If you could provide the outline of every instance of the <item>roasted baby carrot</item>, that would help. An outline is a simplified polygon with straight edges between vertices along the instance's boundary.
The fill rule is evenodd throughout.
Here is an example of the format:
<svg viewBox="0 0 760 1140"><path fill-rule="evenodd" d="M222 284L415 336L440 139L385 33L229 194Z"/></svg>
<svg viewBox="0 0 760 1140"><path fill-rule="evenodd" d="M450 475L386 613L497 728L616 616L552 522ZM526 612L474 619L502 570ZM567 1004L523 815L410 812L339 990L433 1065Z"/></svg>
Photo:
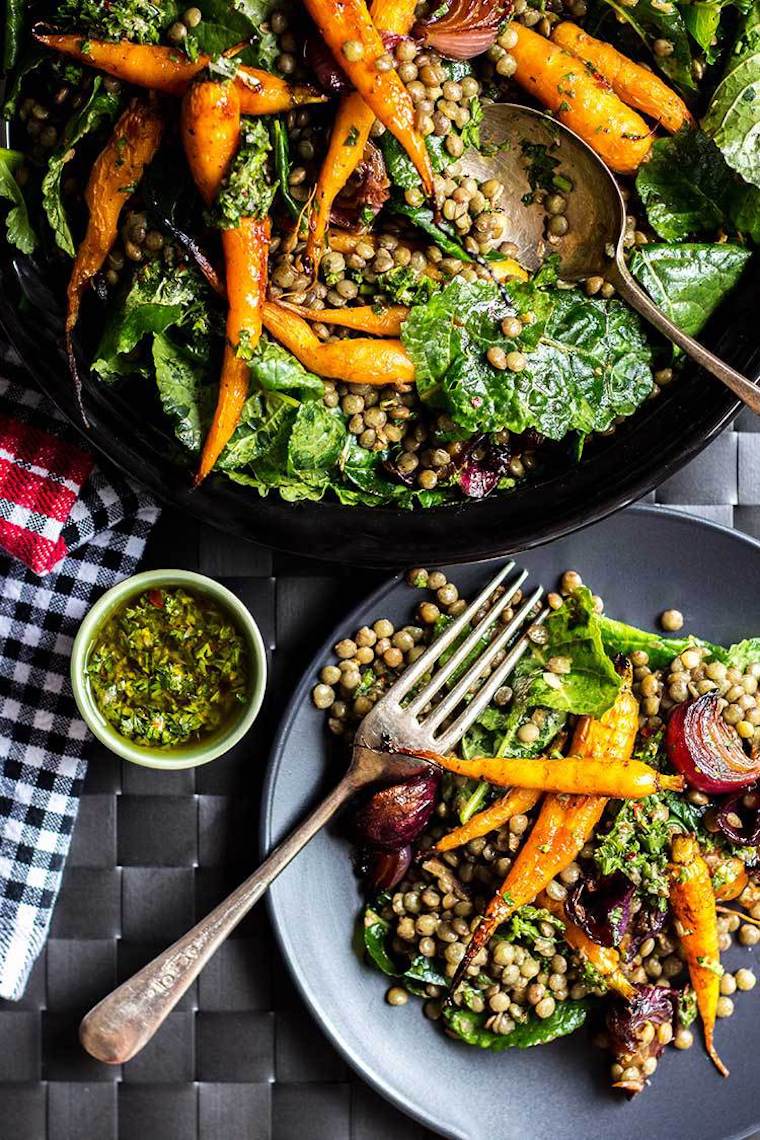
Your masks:
<svg viewBox="0 0 760 1140"><path fill-rule="evenodd" d="M175 96L182 96L192 81L209 64L209 56L202 55L193 61L176 48L136 44L129 41L114 42L85 38L81 35L50 33L34 30L38 42L76 60L82 64L107 73L125 82ZM254 116L280 113L304 104L324 102L327 97L309 85L290 85L273 74L241 65L234 80L239 93L241 113Z"/></svg>
<svg viewBox="0 0 760 1140"><path fill-rule="evenodd" d="M694 119L684 101L655 73L631 60L610 44L596 39L571 22L563 21L555 25L551 36L554 41L583 60L608 82L617 96L625 103L654 119L672 134L686 125L694 126Z"/></svg>
<svg viewBox="0 0 760 1140"><path fill-rule="evenodd" d="M164 128L163 117L156 103L134 100L117 121L110 140L94 162L85 193L85 201L89 211L87 230L77 252L67 290L67 312L65 324L66 347L81 413L86 422L81 400L81 382L73 349L72 334L77 322L85 287L98 272L117 237L119 216L123 207L158 149Z"/></svg>
<svg viewBox="0 0 760 1140"><path fill-rule="evenodd" d="M591 940L585 932L567 916L564 903L553 899L543 891L536 899L537 905L547 910L561 920L564 925L563 939L573 949L579 952L604 978L609 986L628 1001L635 994L635 988L622 972L622 962L619 952L613 947L604 947Z"/></svg>
<svg viewBox="0 0 760 1140"><path fill-rule="evenodd" d="M453 773L487 781L498 786L529 788L540 791L637 799L665 790L682 791L686 783L681 775L667 775L638 760L630 759L616 760L602 756L592 758L586 755L571 755L561 759L534 758L476 757L464 760L454 756L445 756L429 751L417 751L413 754L428 760Z"/></svg>
<svg viewBox="0 0 760 1140"><path fill-rule="evenodd" d="M500 827L514 816L525 813L532 809L540 798L540 793L530 789L514 788L506 795L493 802L490 806L474 815L464 824L454 829L442 837L434 846L437 851L444 852L457 848Z"/></svg>
<svg viewBox="0 0 760 1140"><path fill-rule="evenodd" d="M263 309L263 322L267 331L296 356L305 367L316 374L353 383L376 385L406 384L414 380L414 366L399 339L352 338L330 343L321 342L305 320L274 302L265 302Z"/></svg>
<svg viewBox="0 0 760 1140"><path fill-rule="evenodd" d="M739 897L746 887L749 881L746 867L742 860L734 856L728 856L720 864L720 875L718 880L713 870L712 875L713 887L716 900L725 901L730 901Z"/></svg>
<svg viewBox="0 0 760 1140"><path fill-rule="evenodd" d="M723 1076L728 1076L728 1071L714 1048L713 1039L722 970L720 963L719 939L715 898L709 871L695 838L690 835L680 835L673 838L671 853L672 861L669 868L670 886L670 904L675 917L677 930L703 1025L706 1050L716 1067Z"/></svg>
<svg viewBox="0 0 760 1140"><path fill-rule="evenodd" d="M415 126L415 112L411 97L395 69L383 70L378 67L378 61L387 57L387 51L364 0L340 0L339 4L325 0L305 0L305 6L341 68L377 118L397 139L415 165L427 194L433 195L433 173L425 139Z"/></svg>
<svg viewBox="0 0 760 1140"><path fill-rule="evenodd" d="M403 323L409 314L409 308L401 305L375 306L359 306L335 309L314 309L290 303L280 298L277 303L282 307L308 321L317 322L349 328L381 337L398 337Z"/></svg>
<svg viewBox="0 0 760 1140"><path fill-rule="evenodd" d="M249 382L248 357L260 339L262 327L262 306L266 288L267 251L270 229L269 218L240 217L235 226L222 231L228 311L226 325L226 340L216 408L203 448L195 485L199 484L211 470L236 427L248 392ZM240 143L240 101L237 87L233 83L208 81L194 83L183 97L181 129L184 147L192 174L201 195L208 206L214 203ZM245 355L240 351L245 341Z"/></svg>
<svg viewBox="0 0 760 1140"><path fill-rule="evenodd" d="M324 248L332 205L361 161L375 118L375 113L358 92L352 92L341 100L332 129L327 153L320 170L308 223L308 232L305 256L312 273L316 275ZM369 13L378 32L406 36L415 21L416 0L374 0Z"/></svg>
<svg viewBox="0 0 760 1140"><path fill-rule="evenodd" d="M521 87L539 100L564 124L574 131L617 173L633 174L648 154L653 140L646 122L622 102L603 78L595 73L581 59L528 28L515 22L510 25L518 41L510 50L517 64L514 77Z"/></svg>
<svg viewBox="0 0 760 1140"><path fill-rule="evenodd" d="M493 898L472 937L452 983L453 993L480 949L486 945L497 927L522 906L533 902L539 893L572 862L593 833L607 803L607 798L599 795L570 795L561 793L546 795L532 830L520 849L497 895ZM573 755L592 761L608 756L610 764L621 763L631 758L638 730L638 704L631 691L632 670L628 667L620 690L613 706L597 720L586 716L580 717L573 735L570 750Z"/></svg>

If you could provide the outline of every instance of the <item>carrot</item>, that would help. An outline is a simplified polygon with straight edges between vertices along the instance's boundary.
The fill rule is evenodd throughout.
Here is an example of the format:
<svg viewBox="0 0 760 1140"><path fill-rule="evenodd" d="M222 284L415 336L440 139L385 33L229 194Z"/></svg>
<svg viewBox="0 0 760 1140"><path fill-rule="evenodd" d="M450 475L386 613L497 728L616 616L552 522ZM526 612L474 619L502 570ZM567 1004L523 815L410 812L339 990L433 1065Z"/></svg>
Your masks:
<svg viewBox="0 0 760 1140"><path fill-rule="evenodd" d="M414 755L430 761L442 768L453 773L487 781L498 786L529 788L541 791L637 799L665 790L682 791L686 783L681 775L665 775L641 761L630 759L610 761L603 754L593 759L584 754L554 760L543 757L528 758L488 757L476 757L466 760L429 751L415 751Z"/></svg>
<svg viewBox="0 0 760 1140"><path fill-rule="evenodd" d="M739 897L747 886L748 878L745 862L738 857L729 855L722 851L715 849L702 854L712 879L713 889L716 900L729 901Z"/></svg>
<svg viewBox="0 0 760 1140"><path fill-rule="evenodd" d="M401 305L375 306L359 306L335 309L314 309L290 303L280 298L277 303L305 320L350 328L377 336L399 336L402 325L409 313L409 308Z"/></svg>
<svg viewBox="0 0 760 1140"><path fill-rule="evenodd" d="M709 871L695 837L679 835L673 838L671 853L672 861L669 868L670 882L670 904L676 920L676 925L702 1022L707 1053L723 1076L728 1076L728 1071L715 1050L713 1040L720 986L721 970L716 906Z"/></svg>
<svg viewBox="0 0 760 1140"><path fill-rule="evenodd" d="M610 987L629 1000L634 996L635 988L622 972L620 953L613 947L604 947L591 940L585 932L567 916L564 903L554 900L543 891L537 898L537 905L547 910L561 920L564 925L564 940L573 949L579 952L604 978Z"/></svg>
<svg viewBox="0 0 760 1140"><path fill-rule="evenodd" d="M99 272L108 253L117 238L119 217L123 206L130 197L145 168L157 151L164 130L164 117L154 103L134 100L117 121L110 139L93 164L85 193L85 200L89 210L87 230L77 252L67 290L67 312L65 324L66 347L82 418L87 422L82 405L81 384L73 348L72 337L79 315L84 290L89 281Z"/></svg>
<svg viewBox="0 0 760 1140"><path fill-rule="evenodd" d="M105 72L125 82L175 96L182 96L192 81L209 64L209 57L203 55L192 61L177 49L163 46L134 44L129 41L114 42L88 39L76 34L43 33L35 29L34 34L38 42L76 60L82 64ZM234 80L240 96L241 112L252 116L280 113L304 104L325 102L328 97L309 85L292 86L273 74L241 65Z"/></svg>
<svg viewBox="0 0 760 1140"><path fill-rule="evenodd" d="M316 186L312 209L309 216L307 244L304 257L315 277L325 246L325 238L333 203L361 161L376 115L358 92L353 92L341 100L332 129L327 153L322 165ZM416 0L374 0L369 13L378 31L403 36L408 33L415 20Z"/></svg>
<svg viewBox="0 0 760 1140"><path fill-rule="evenodd" d="M364 0L340 0L339 4L327 0L305 0L305 6L340 66L373 113L397 139L415 165L427 194L433 194L433 178L431 162L424 138L415 126L415 112L411 97L395 69L384 71L378 69L377 61L387 55L381 36L374 24Z"/></svg>
<svg viewBox="0 0 760 1140"><path fill-rule="evenodd" d="M694 119L684 101L661 79L647 68L635 63L610 44L594 38L571 22L564 21L555 25L552 34L553 41L582 59L611 85L613 91L622 101L654 119L671 133L675 133L686 125L694 126Z"/></svg>
<svg viewBox="0 0 760 1140"><path fill-rule="evenodd" d="M442 837L434 846L437 851L444 852L457 848L500 827L514 816L531 810L540 798L540 793L532 790L517 788L492 803L489 807L474 815L464 824L454 829Z"/></svg>
<svg viewBox="0 0 760 1140"><path fill-rule="evenodd" d="M492 899L472 937L452 983L453 993L479 951L488 942L497 927L522 906L532 902L551 880L570 864L593 833L607 803L607 798L600 795L572 795L556 793L546 796L532 830L520 849L497 895ZM606 756L613 763L623 763L631 757L638 729L638 704L631 691L632 670L628 667L623 683L613 706L597 720L586 716L580 717L573 735L570 751L574 756L594 761Z"/></svg>
<svg viewBox="0 0 760 1140"><path fill-rule="evenodd" d="M639 115L624 104L605 81L576 56L520 24L513 22L510 26L519 39L510 51L518 65L513 78L555 114L560 121L578 134L615 172L631 174L635 172L649 152L653 141L647 124Z"/></svg>
<svg viewBox="0 0 760 1140"><path fill-rule="evenodd" d="M266 289L267 255L270 231L269 219L242 217L234 228L222 230L228 308L226 326L226 340L216 408L202 451L199 468L194 481L196 486L209 474L237 425L249 388L248 360L238 353L245 337L247 356L256 347L262 332L262 305ZM183 142L192 174L200 193L207 205L213 203L229 170L240 141L240 99L235 84L206 81L193 84L183 97L181 126Z"/></svg>
<svg viewBox="0 0 760 1140"><path fill-rule="evenodd" d="M263 308L263 321L267 331L293 353L307 369L319 375L358 384L383 385L409 383L414 380L414 366L399 339L352 338L331 343L322 343L302 318L272 302L265 302Z"/></svg>

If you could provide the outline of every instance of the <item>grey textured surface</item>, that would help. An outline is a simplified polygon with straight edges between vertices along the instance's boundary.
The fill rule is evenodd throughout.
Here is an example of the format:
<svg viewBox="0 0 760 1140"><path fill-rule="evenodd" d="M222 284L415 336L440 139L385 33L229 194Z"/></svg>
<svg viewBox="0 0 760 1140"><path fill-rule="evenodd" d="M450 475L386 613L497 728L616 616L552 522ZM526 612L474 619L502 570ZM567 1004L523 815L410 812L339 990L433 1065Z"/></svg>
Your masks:
<svg viewBox="0 0 760 1140"><path fill-rule="evenodd" d="M259 791L271 733L304 663L334 621L380 581L380 575L348 569L334 571L305 560L285 558L224 537L185 518L166 515L150 545L149 566L177 565L215 575L246 599L274 653L265 713L246 741L225 758L194 772L161 774L121 764L102 749L94 749L70 857L49 943L21 1003L0 1002L0 1140L390 1140L422 1140L433 1135L400 1115L352 1075L301 1006L273 943L263 906L245 920L144 1053L124 1067L107 1067L90 1060L76 1042L79 1017L91 1004L204 913L255 865ZM699 458L658 490L654 499L760 535L760 422L744 415Z"/></svg>

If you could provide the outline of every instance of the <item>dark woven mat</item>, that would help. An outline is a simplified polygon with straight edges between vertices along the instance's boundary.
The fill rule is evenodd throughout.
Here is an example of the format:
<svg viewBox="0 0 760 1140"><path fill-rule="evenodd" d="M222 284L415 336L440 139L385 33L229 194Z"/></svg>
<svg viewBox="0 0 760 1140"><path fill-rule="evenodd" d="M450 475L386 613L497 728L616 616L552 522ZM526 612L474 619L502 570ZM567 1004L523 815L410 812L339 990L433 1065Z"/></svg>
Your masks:
<svg viewBox="0 0 760 1140"><path fill-rule="evenodd" d="M151 543L148 566L182 566L219 577L248 603L274 653L265 716L246 742L227 757L197 771L161 774L120 763L102 748L94 751L51 937L21 1003L0 1002L0 1140L392 1140L422 1140L433 1135L408 1120L355 1079L299 1003L273 941L265 909L259 905L223 947L153 1042L135 1060L120 1068L92 1062L77 1044L77 1024L87 1008L210 909L255 866L259 792L273 727L304 664L336 619L380 581L379 574L342 570L267 553L167 512ZM745 414L694 463L659 489L656 500L760 535L760 421Z"/></svg>

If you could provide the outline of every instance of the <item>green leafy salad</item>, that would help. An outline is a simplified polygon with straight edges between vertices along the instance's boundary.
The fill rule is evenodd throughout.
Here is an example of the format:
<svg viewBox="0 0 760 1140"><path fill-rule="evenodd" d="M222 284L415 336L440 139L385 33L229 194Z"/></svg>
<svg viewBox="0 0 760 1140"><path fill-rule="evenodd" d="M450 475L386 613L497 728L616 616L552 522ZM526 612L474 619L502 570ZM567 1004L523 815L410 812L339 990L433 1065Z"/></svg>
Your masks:
<svg viewBox="0 0 760 1140"><path fill-rule="evenodd" d="M669 1042L684 1050L697 1042L697 1016L709 1034L716 1019L733 1013L733 996L756 985L750 962L727 955L735 934L743 947L756 945L760 827L760 703L760 640L752 638L726 648L693 637L649 633L610 618L576 573L567 571L544 624L529 628L530 649L461 742L455 759L439 758L444 770L371 793L356 809L354 831L368 900L358 922L360 953L388 979L387 1002L396 1007L421 997L426 1016L465 1043L496 1052L544 1044L573 1033L588 1021L605 1028L598 1041L612 1050L612 1084L633 1093L645 1088ZM342 668L325 665L313 693L314 704L327 711L329 730L350 745L355 726L425 644L453 619L423 600L409 625L396 627L383 618L335 646ZM456 590L440 572L415 571L408 581L458 605ZM626 782L632 770L647 773L648 787L633 793ZM614 775L600 798L595 773L599 762ZM476 775L483 756L500 777L488 781ZM579 765L568 786L558 774L575 756ZM356 695L347 707L343 679Z"/></svg>
<svg viewBox="0 0 760 1140"><path fill-rule="evenodd" d="M747 287L747 267L760 236L760 4L757 0L528 3L518 13L504 0L477 3L469 16L455 4L389 4L389 28L372 26L364 0L348 2L358 37L334 41L342 24L325 0L201 0L185 9L174 0L34 0L9 6L4 45L11 149L0 150L0 192L7 245L36 262L67 297L67 331L76 381L83 369L166 428L166 449L200 481L208 476L293 502L329 498L348 505L424 507L511 490L539 470L567 468L675 378L684 361L647 328L602 275L571 283L562 279L561 262L574 186L551 147L517 138L531 193L516 199L498 179L466 175L461 156L484 148L480 127L487 102L524 100L528 90L616 167L606 148L619 109L622 134L616 145L638 157L618 167L628 210L625 244L630 270L657 304L685 331L698 337L727 294ZM512 240L515 214L538 203L546 214L542 265L528 273ZM599 92L598 127L573 110L589 83ZM200 114L201 96L230 111L230 127L216 130ZM625 59L625 81L610 83L601 52L613 48ZM557 102L551 53L564 50L571 66ZM560 32L575 28L588 38L565 50ZM387 108L404 102L409 125L400 127ZM361 111L353 89L377 93ZM130 136L129 115L143 122Z"/></svg>

